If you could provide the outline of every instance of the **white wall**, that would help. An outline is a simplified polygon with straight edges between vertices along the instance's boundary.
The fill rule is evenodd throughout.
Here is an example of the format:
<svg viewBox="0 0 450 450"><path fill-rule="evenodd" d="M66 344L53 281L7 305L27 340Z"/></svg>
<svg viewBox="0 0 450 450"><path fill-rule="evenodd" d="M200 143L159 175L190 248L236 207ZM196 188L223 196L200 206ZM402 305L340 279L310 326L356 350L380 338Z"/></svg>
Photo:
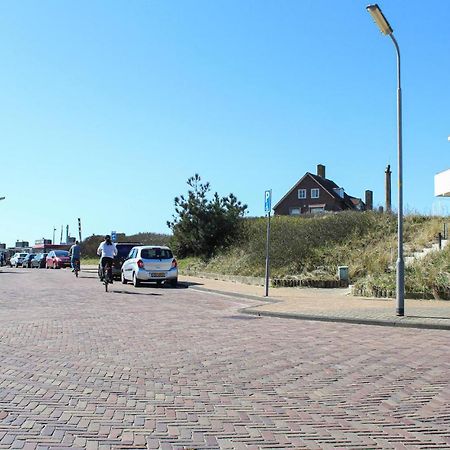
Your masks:
<svg viewBox="0 0 450 450"><path fill-rule="evenodd" d="M450 169L448 169L435 175L435 196L439 196L450 197Z"/></svg>

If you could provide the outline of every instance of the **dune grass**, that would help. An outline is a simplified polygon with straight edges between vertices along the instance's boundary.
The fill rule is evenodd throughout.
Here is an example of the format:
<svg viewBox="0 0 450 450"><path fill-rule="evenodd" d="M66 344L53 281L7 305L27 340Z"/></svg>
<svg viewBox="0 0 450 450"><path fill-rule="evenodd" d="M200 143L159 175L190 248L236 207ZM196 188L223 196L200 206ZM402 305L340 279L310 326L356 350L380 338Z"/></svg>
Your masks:
<svg viewBox="0 0 450 450"><path fill-rule="evenodd" d="M337 266L348 266L351 282L369 286L379 283L386 285L386 289L395 288L395 264L397 256L397 217L392 214L371 212L350 212L298 218L298 217L275 216L272 220L271 235L271 278L286 277L324 279L337 279ZM263 276L265 268L266 219L262 218L249 218L241 221L240 237L237 242L226 251L206 261L196 258L190 258L179 262L181 270L200 271L234 275ZM405 216L404 229L404 247L406 255L430 245L442 229L445 218L411 214ZM442 262L436 263L433 255L422 261L420 267L408 268L406 276L407 288L416 289L418 284L430 294L435 284L444 285L449 282L445 274L445 255L442 251Z"/></svg>

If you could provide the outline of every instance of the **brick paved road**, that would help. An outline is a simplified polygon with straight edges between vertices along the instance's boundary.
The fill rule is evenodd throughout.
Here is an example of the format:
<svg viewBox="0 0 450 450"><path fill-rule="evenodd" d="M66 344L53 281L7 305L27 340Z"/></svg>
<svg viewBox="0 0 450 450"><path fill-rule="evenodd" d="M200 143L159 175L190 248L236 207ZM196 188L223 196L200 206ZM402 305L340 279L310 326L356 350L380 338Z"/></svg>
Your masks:
<svg viewBox="0 0 450 450"><path fill-rule="evenodd" d="M450 337L447 331L389 328L245 316L238 313L239 308L256 304L251 300L233 299L188 289L135 288L114 283L112 293L104 294L102 285L87 274L77 281L69 271L4 269L0 276L0 448L46 449L69 448L107 449L278 448L343 449L404 448L437 449L450 448Z"/></svg>

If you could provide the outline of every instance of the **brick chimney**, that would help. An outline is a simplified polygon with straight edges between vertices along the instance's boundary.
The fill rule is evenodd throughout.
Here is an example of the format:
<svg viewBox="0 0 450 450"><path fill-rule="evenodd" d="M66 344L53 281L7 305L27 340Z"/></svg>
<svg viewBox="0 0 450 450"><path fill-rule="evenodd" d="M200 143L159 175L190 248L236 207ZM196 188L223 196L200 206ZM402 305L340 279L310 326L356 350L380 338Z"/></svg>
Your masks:
<svg viewBox="0 0 450 450"><path fill-rule="evenodd" d="M317 176L321 177L325 179L326 178L325 173L325 166L321 164L318 164L317 167Z"/></svg>
<svg viewBox="0 0 450 450"><path fill-rule="evenodd" d="M372 210L373 208L373 191L369 190L366 190L365 193L365 198L366 210Z"/></svg>
<svg viewBox="0 0 450 450"><path fill-rule="evenodd" d="M386 201L385 204L386 212L391 212L391 174L390 165L388 165L385 171L385 197Z"/></svg>

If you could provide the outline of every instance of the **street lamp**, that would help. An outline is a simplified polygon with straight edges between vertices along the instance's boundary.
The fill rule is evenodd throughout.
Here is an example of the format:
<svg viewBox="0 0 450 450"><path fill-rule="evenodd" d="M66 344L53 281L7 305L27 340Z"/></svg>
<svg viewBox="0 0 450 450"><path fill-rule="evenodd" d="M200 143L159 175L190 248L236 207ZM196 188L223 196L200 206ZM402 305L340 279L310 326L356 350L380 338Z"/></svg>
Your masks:
<svg viewBox="0 0 450 450"><path fill-rule="evenodd" d="M377 4L372 4L366 8L379 28L382 33L389 36L394 44L396 50L397 60L397 124L398 158L398 248L397 269L396 292L397 307L396 312L397 316L404 316L404 268L403 245L403 189L402 144L402 98L401 89L400 50L397 42L393 34L393 30Z"/></svg>
<svg viewBox="0 0 450 450"><path fill-rule="evenodd" d="M3 196L1 198L0 196L0 200L3 200L7 197Z"/></svg>

